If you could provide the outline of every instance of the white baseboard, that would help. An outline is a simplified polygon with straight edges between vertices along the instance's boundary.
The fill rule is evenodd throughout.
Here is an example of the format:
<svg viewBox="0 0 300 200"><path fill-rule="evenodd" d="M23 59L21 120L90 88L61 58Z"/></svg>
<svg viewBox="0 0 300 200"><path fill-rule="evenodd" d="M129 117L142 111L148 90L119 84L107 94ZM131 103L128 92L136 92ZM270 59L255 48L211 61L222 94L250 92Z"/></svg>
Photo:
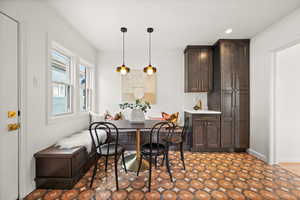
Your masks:
<svg viewBox="0 0 300 200"><path fill-rule="evenodd" d="M278 163L300 163L300 161L299 157L297 158L292 158L278 159Z"/></svg>
<svg viewBox="0 0 300 200"><path fill-rule="evenodd" d="M249 148L248 150L247 148L247 152L252 155L258 158L259 159L264 160L262 161L268 162L267 157L264 155L254 150Z"/></svg>

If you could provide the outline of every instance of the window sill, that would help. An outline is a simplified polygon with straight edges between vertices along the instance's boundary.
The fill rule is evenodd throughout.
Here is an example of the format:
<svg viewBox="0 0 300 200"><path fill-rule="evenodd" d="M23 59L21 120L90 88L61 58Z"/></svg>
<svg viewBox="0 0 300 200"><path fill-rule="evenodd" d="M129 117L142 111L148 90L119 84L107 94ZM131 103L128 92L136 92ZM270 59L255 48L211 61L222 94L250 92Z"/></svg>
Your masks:
<svg viewBox="0 0 300 200"><path fill-rule="evenodd" d="M47 123L49 125L65 122L66 120L70 121L68 120L76 120L82 118L88 117L88 112L81 112L79 113L73 113L65 114L58 116L48 116Z"/></svg>

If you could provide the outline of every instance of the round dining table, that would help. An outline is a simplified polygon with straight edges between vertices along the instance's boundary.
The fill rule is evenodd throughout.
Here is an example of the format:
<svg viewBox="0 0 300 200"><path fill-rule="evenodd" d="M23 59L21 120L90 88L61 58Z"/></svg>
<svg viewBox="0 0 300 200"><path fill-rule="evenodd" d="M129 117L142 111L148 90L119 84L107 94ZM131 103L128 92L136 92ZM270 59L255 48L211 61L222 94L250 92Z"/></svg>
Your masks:
<svg viewBox="0 0 300 200"><path fill-rule="evenodd" d="M110 122L113 123L119 130L119 134L122 134L122 130L126 130L127 131L131 130L135 130L136 134L136 152L125 157L125 163L127 170L137 172L138 170L139 162L141 158L141 131L149 132L155 124L161 122L161 120L145 120L143 123L139 122L131 122L128 120L116 120L118 121L114 121ZM149 162L143 159L141 169L140 171L145 171L143 170L149 169Z"/></svg>

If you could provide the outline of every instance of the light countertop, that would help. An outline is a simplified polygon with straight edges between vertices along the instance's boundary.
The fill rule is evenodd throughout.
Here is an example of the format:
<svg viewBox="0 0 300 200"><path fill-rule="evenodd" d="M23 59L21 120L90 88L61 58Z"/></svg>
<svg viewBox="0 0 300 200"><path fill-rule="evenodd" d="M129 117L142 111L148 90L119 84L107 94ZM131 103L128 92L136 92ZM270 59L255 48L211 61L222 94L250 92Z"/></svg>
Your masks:
<svg viewBox="0 0 300 200"><path fill-rule="evenodd" d="M221 114L221 112L220 111L208 110L198 110L188 109L184 109L185 112L192 114Z"/></svg>

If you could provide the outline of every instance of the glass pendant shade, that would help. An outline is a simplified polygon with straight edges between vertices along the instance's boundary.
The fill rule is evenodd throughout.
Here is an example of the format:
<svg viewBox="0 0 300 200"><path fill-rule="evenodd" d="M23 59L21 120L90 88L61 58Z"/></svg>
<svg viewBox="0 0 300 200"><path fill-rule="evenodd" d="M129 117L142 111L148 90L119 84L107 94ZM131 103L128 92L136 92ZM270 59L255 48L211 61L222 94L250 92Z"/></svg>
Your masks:
<svg viewBox="0 0 300 200"><path fill-rule="evenodd" d="M123 27L121 27L121 31L123 34L123 46L122 50L123 64L120 66L116 68L116 72L120 72L122 74L120 75L125 75L130 72L130 68L126 66L125 65L125 40L124 41L125 37L125 32L127 32L127 28Z"/></svg>
<svg viewBox="0 0 300 200"><path fill-rule="evenodd" d="M156 68L151 65L151 33L153 32L153 28L147 28L147 32L149 33L149 65L146 67L145 67L143 71L148 75L152 75L157 72Z"/></svg>
<svg viewBox="0 0 300 200"><path fill-rule="evenodd" d="M143 71L148 75L152 75L152 74L156 73L156 68L151 65L147 65L149 66L145 67Z"/></svg>
<svg viewBox="0 0 300 200"><path fill-rule="evenodd" d="M130 72L130 68L129 68L124 65L117 67L116 72L119 72L123 75L125 75Z"/></svg>

